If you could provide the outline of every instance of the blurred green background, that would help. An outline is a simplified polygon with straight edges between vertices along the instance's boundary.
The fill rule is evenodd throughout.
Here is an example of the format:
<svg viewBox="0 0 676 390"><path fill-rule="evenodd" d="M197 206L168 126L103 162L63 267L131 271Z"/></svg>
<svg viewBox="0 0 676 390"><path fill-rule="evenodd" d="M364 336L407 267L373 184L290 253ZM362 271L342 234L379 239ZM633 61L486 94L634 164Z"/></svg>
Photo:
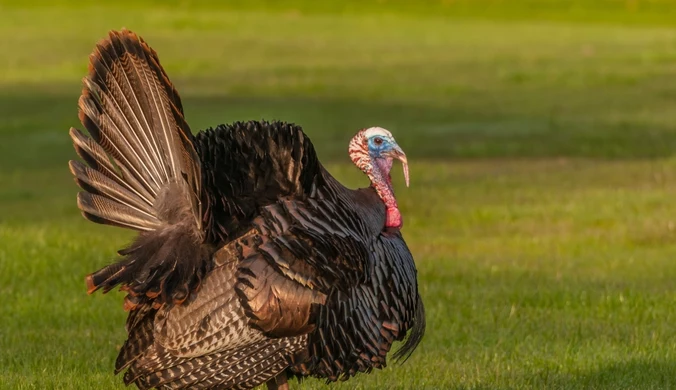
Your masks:
<svg viewBox="0 0 676 390"><path fill-rule="evenodd" d="M121 378L112 375L115 356L125 336L121 294L86 296L83 276L114 259L115 251L131 240L131 233L83 221L75 205L76 189L66 165L75 156L67 132L77 122L77 101L91 49L110 29L131 28L152 44L183 98L187 119L194 131L233 120L278 119L300 123L316 145L320 158L342 182L357 188L368 182L347 160L347 141L359 128L377 125L390 129L410 157L412 186L406 190L398 167L394 181L405 221L404 234L418 264L421 289L428 311L428 331L420 347L406 364L361 376L334 388L567 389L669 389L676 385L676 181L676 3L665 0L582 0L312 1L308 0L201 2L196 1L32 2L0 0L0 329L0 389L123 389ZM293 388L323 388L322 381L308 380Z"/></svg>

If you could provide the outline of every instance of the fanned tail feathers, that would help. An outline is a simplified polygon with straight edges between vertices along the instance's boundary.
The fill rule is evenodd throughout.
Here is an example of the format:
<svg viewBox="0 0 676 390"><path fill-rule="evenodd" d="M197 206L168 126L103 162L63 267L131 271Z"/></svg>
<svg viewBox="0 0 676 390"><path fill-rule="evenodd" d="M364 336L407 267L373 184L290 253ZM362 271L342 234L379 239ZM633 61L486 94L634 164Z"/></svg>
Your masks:
<svg viewBox="0 0 676 390"><path fill-rule="evenodd" d="M90 57L90 67L79 102L79 118L92 138L73 128L70 133L77 153L85 162L71 161L70 168L78 185L84 190L78 194L78 205L86 219L96 222L141 231L138 241L120 253L123 259L88 276L87 281L89 293L101 288L106 292L119 283L130 291L126 308L133 308L147 298L170 297L179 301L185 299L191 289L197 286L205 272L202 248L201 175L198 157L193 144L193 137L183 116L180 98L161 66L155 52L140 38L128 30L110 33L108 39L99 43Z"/></svg>

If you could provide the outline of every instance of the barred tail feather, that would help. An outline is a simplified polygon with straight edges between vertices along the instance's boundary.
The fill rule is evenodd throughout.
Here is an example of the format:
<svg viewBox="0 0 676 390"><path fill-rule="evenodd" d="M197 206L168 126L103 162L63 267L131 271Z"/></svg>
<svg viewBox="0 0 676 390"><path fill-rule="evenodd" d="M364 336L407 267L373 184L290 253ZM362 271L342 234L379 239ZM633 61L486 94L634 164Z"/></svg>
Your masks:
<svg viewBox="0 0 676 390"><path fill-rule="evenodd" d="M79 102L79 118L91 137L73 128L70 133L75 149L84 162L70 161L70 168L76 182L83 190L78 195L78 205L84 217L91 221L140 231L140 237L130 247L119 253L124 256L119 263L102 268L86 278L89 293L101 289L105 292L120 284L130 292L127 307L135 307L141 296L182 301L198 284L206 269L206 261L203 255L202 240L201 169L189 127L185 121L179 96L160 65L156 53L137 35L127 30L110 33L108 38L99 43L90 57L89 75L83 80L83 89Z"/></svg>

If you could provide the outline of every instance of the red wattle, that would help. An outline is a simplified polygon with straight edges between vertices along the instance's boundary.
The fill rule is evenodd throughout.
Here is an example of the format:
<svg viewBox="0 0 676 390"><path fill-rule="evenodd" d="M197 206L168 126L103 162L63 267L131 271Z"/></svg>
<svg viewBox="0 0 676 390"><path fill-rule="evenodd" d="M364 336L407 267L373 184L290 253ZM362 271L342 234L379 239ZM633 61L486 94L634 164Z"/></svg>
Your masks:
<svg viewBox="0 0 676 390"><path fill-rule="evenodd" d="M398 208L394 207L388 207L386 211L386 220L385 227L396 228L400 229L403 225L403 220L400 212Z"/></svg>

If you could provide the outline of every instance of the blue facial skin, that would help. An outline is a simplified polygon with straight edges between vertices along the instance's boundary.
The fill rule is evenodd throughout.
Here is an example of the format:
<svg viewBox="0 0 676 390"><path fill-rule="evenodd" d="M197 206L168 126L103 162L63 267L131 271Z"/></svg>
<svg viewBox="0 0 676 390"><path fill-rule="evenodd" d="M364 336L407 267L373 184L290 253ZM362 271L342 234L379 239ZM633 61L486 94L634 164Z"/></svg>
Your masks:
<svg viewBox="0 0 676 390"><path fill-rule="evenodd" d="M368 138L368 145L369 155L373 158L381 158L385 156L380 155L384 152L392 151L396 144L396 142L391 138L380 135L376 135ZM379 144L378 140L383 140Z"/></svg>

